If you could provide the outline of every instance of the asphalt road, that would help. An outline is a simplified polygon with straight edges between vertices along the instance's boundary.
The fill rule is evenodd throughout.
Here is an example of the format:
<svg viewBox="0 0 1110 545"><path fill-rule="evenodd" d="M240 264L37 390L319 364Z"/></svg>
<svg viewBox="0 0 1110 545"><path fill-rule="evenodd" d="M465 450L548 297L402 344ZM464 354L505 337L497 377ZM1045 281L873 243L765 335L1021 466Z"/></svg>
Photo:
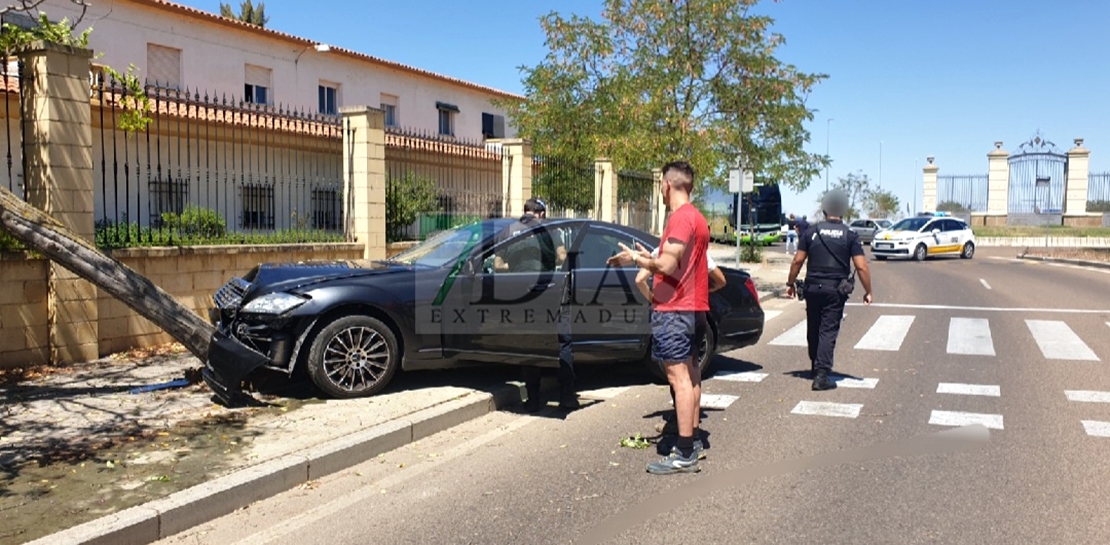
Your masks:
<svg viewBox="0 0 1110 545"><path fill-rule="evenodd" d="M769 300L767 328L759 345L718 357L716 375L705 383L703 428L710 433L702 471L695 475L653 476L643 469L669 441L643 449L621 448L620 439L639 432L649 437L670 406L666 387L647 383L637 369L594 374L586 386L595 400L565 418L553 407L537 416L498 412L168 539L161 543L424 543L587 543L591 532L611 530L610 543L978 543L1110 543L1110 436L1110 272L1013 260L1014 249L981 249L973 260L943 259L925 262L872 262L877 304L865 308L856 294L847 310L836 354L836 370L844 374L836 391L812 392L809 385L805 346L791 341L804 317L803 302ZM926 452L905 442L978 422L988 427L989 439L957 452Z"/></svg>

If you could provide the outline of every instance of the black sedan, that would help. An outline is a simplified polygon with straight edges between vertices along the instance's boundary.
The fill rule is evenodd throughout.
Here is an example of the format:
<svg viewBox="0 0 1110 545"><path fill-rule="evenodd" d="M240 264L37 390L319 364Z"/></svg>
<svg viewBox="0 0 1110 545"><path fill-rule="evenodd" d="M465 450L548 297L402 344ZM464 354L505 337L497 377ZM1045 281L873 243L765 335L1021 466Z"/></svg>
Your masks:
<svg viewBox="0 0 1110 545"><path fill-rule="evenodd" d="M557 329L560 307L570 312L576 366L643 362L659 378L664 371L650 356L650 303L635 283L638 268L607 266L607 259L619 251L618 242L633 248L638 243L653 251L660 239L630 227L586 219L550 220L529 230L507 234L512 219L490 219L439 233L413 248L386 260L262 264L220 288L209 316L216 326L203 376L219 401L230 405L245 400L242 383L260 367L291 375L298 365L305 367L313 382L328 396L339 398L367 396L383 390L398 370L442 369L469 363L558 366ZM753 282L747 272L723 267L728 285L711 295L710 329L698 364L706 375L716 353L755 344L762 335L764 316Z"/></svg>

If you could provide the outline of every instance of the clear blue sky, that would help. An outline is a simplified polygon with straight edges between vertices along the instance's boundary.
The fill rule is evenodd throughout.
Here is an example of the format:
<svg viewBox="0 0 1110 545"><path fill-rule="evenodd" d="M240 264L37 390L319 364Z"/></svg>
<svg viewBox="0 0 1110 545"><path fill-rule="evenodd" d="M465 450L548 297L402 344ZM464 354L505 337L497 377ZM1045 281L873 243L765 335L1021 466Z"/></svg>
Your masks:
<svg viewBox="0 0 1110 545"><path fill-rule="evenodd" d="M1091 154L1091 171L1110 171L1110 61L1109 2L1098 0L1052 3L1017 0L918 2L867 0L767 0L757 10L776 19L775 30L787 38L778 57L804 71L828 74L807 102L816 111L807 148L819 154L828 149L832 159L829 180L860 170L878 184L881 152L882 187L893 189L902 202L920 201L921 167L932 154L942 174L986 174L988 153L999 139L1010 152L1038 132L1066 151L1079 136ZM463 2L408 0L400 2L273 0L265 2L270 21L268 27L521 94L519 65L535 65L546 52L538 18L551 10L598 18L602 4L597 0L561 0L557 2L470 0ZM801 193L784 188L785 211L810 214L825 182L823 175ZM219 0L178 0L201 9L219 12Z"/></svg>

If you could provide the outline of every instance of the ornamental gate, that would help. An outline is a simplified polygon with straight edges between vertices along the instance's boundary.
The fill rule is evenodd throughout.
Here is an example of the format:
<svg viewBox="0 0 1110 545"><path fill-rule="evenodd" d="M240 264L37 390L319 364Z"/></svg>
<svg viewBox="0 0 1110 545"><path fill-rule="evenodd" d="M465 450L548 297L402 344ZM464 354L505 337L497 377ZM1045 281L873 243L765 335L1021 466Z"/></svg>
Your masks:
<svg viewBox="0 0 1110 545"><path fill-rule="evenodd" d="M1067 175L1067 154L1037 134L1034 138L1020 146L1008 159L1009 170L1008 215L1011 224L1029 222L1031 216L1041 218L1037 223L1042 223L1050 217L1062 215Z"/></svg>

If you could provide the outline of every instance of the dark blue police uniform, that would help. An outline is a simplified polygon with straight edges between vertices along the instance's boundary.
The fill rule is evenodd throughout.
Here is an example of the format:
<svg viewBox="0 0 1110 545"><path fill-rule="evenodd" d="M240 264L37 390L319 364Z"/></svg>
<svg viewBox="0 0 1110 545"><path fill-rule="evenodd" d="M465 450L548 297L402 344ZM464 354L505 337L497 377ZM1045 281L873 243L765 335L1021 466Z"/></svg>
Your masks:
<svg viewBox="0 0 1110 545"><path fill-rule="evenodd" d="M833 367L834 353L847 296L837 287L851 276L851 262L854 256L865 255L858 234L852 231L840 220L826 220L805 228L800 238L798 250L806 253L807 269L803 290L806 303L808 351L814 376L814 389L825 389L836 386L826 378Z"/></svg>

